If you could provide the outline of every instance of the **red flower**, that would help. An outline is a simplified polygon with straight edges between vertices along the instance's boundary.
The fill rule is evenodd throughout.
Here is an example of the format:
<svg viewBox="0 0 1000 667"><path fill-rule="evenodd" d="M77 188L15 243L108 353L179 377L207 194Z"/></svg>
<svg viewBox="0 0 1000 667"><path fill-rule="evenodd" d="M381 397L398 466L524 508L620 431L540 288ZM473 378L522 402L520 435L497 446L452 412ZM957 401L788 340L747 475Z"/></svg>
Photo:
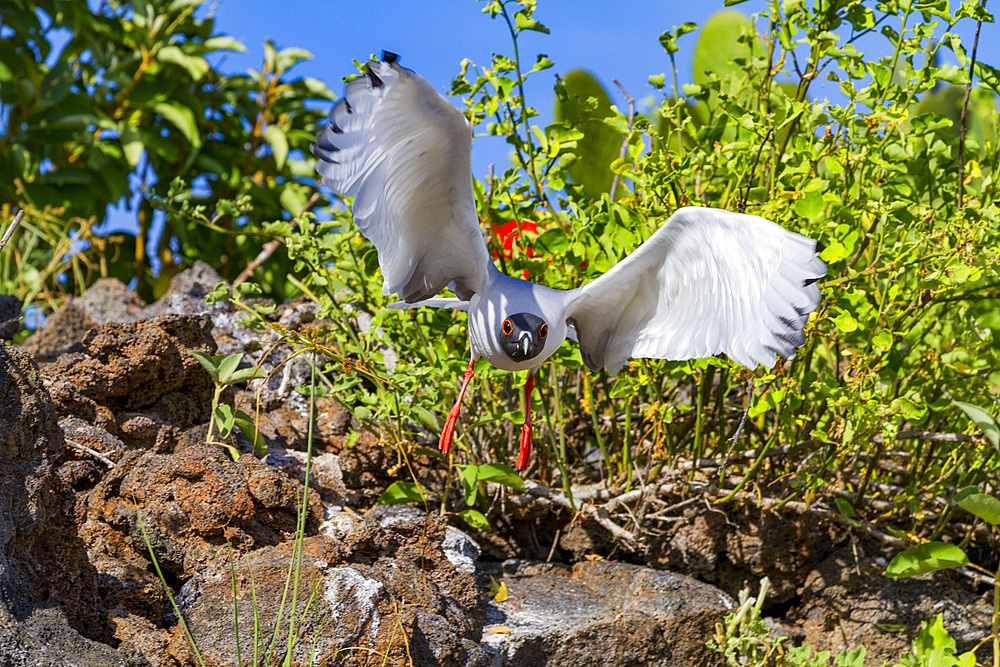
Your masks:
<svg viewBox="0 0 1000 667"><path fill-rule="evenodd" d="M502 253L505 258L512 258L513 254L513 246L515 239L520 239L521 231L533 233L538 233L538 224L527 220L521 221L513 220L507 222L500 226L494 225L494 232L496 237L502 245ZM520 245L527 257L531 258L535 256L534 250L530 247L525 246L522 241ZM524 270L523 277L527 280L529 275L527 270ZM498 257L497 251L494 249L491 254L494 258Z"/></svg>

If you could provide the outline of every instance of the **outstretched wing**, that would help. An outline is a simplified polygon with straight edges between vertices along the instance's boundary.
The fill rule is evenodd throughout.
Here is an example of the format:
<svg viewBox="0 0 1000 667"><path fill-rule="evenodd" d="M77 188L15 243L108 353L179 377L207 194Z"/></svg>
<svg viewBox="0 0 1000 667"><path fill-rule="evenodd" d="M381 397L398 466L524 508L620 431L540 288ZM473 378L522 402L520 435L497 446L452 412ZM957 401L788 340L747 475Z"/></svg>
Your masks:
<svg viewBox="0 0 1000 667"><path fill-rule="evenodd" d="M679 360L708 357L722 352L745 367L774 366L777 354L789 358L804 342L803 329L809 314L819 303L820 291L815 282L826 275L826 265L819 259L816 241L788 231L764 218L709 208L694 207L679 209L641 246L604 275L579 289L567 310L567 320L576 328L584 362L593 370L603 366L614 375L630 356Z"/></svg>
<svg viewBox="0 0 1000 667"><path fill-rule="evenodd" d="M354 197L352 209L358 229L375 245L384 279L383 293L396 293L407 302L429 298L454 281L457 294L466 300L485 286L492 265L479 226L473 195L470 158L472 131L465 117L419 75L396 64L395 55L386 53L383 62L369 62L366 75L349 81L344 96L333 108L328 124L311 148L320 160L317 167L324 184L341 195Z"/></svg>

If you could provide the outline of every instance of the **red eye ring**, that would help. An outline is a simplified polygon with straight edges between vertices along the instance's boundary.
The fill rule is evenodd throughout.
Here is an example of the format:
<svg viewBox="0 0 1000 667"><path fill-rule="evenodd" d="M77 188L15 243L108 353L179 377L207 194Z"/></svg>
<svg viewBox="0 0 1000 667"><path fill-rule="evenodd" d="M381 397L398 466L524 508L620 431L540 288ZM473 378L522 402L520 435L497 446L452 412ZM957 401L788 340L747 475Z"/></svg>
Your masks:
<svg viewBox="0 0 1000 667"><path fill-rule="evenodd" d="M544 340L546 338L548 330L548 324L543 323L539 329L538 333L540 338Z"/></svg>
<svg viewBox="0 0 1000 667"><path fill-rule="evenodd" d="M505 319L502 323L501 328L503 334L508 336L512 334L513 330L512 324L509 319Z"/></svg>

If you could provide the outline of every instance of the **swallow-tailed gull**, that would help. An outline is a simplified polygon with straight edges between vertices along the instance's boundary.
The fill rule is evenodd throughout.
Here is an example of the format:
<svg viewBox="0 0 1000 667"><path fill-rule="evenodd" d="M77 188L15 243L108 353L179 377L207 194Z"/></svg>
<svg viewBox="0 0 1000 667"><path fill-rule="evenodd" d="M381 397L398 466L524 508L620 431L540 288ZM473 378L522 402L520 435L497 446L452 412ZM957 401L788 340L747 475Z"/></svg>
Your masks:
<svg viewBox="0 0 1000 667"><path fill-rule="evenodd" d="M352 211L356 224L377 250L385 295L396 293L402 300L396 307L432 306L467 310L471 358L457 399L440 436L440 451L448 453L461 402L479 357L506 371L528 371L525 393L526 416L521 435L517 469L527 467L531 442L531 395L534 373L569 338L578 342L586 366L616 374L631 356L682 360L722 354L750 369L773 366L778 356L790 358L804 342L804 324L821 299L817 281L827 273L816 242L761 217L703 207L685 207L674 212L650 238L601 277L577 289L557 290L506 275L495 267L486 248L474 200L470 158L472 131L468 120L421 76L398 65L396 54L384 53L382 61L367 63L367 75L351 79L312 148L324 184L342 196L354 197ZM431 298L449 286L458 298Z"/></svg>

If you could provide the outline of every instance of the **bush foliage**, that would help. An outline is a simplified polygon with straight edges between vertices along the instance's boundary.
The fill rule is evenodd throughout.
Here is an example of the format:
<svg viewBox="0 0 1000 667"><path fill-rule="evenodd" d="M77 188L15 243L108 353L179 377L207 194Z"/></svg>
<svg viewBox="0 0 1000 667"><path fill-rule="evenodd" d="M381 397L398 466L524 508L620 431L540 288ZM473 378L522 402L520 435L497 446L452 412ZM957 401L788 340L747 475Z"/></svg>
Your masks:
<svg viewBox="0 0 1000 667"><path fill-rule="evenodd" d="M846 522L871 522L917 541L939 537L955 508L945 500L962 487L987 485L998 464L996 413L1000 391L1000 213L997 208L998 118L995 100L1000 74L954 33L956 24L994 20L977 2L801 0L763 2L752 20L730 12L718 15L696 35L692 23L665 31L660 39L670 64L677 49L695 49L695 70L683 86L679 72L650 73L653 105L611 104L614 95L584 72L555 77L553 103L556 121L545 127L522 93L525 77L554 77L547 56L526 57L517 46L522 31L547 32L530 1L491 0L483 7L512 38L512 50L485 63L464 62L449 90L479 133L505 137L513 159L495 174L476 174L475 193L487 242L505 271L557 288L573 288L602 274L640 244L679 206L704 205L756 213L823 242L829 272L803 348L792 361L751 372L721 358L684 362L636 360L615 378L585 371L576 347L567 343L541 371L532 409L539 417L535 478L565 484L607 478L626 486L687 462L693 480L707 458L728 463L716 481L729 492L757 486L775 499L829 503ZM108 2L95 11L78 2L1 0L0 84L5 126L0 142L0 189L6 202L29 210L28 229L0 259L3 284L34 299L79 291L101 274L137 279L146 297L159 291L143 249L155 206L165 211L168 228L158 247L166 277L201 256L233 280L273 238L287 246L255 269L264 293L281 298L300 292L319 303L332 324L324 344L332 356L328 390L389 445L430 454L468 358L464 313L386 310L374 248L357 233L344 202L332 201L327 222L313 217L314 162L306 150L322 116L304 102L331 96L324 84L288 75L305 52L270 48L261 72L223 76L206 57L242 45L219 34L196 0ZM456 461L466 467L513 460L523 407L518 404L523 378L483 366L458 432ZM96 237L92 228L110 204L139 193L140 237L123 240ZM74 38L53 58L46 35L56 27L72 27ZM66 253L70 233L93 244L77 254ZM481 493L473 501L489 517L489 501ZM177 177L195 187L168 186Z"/></svg>

